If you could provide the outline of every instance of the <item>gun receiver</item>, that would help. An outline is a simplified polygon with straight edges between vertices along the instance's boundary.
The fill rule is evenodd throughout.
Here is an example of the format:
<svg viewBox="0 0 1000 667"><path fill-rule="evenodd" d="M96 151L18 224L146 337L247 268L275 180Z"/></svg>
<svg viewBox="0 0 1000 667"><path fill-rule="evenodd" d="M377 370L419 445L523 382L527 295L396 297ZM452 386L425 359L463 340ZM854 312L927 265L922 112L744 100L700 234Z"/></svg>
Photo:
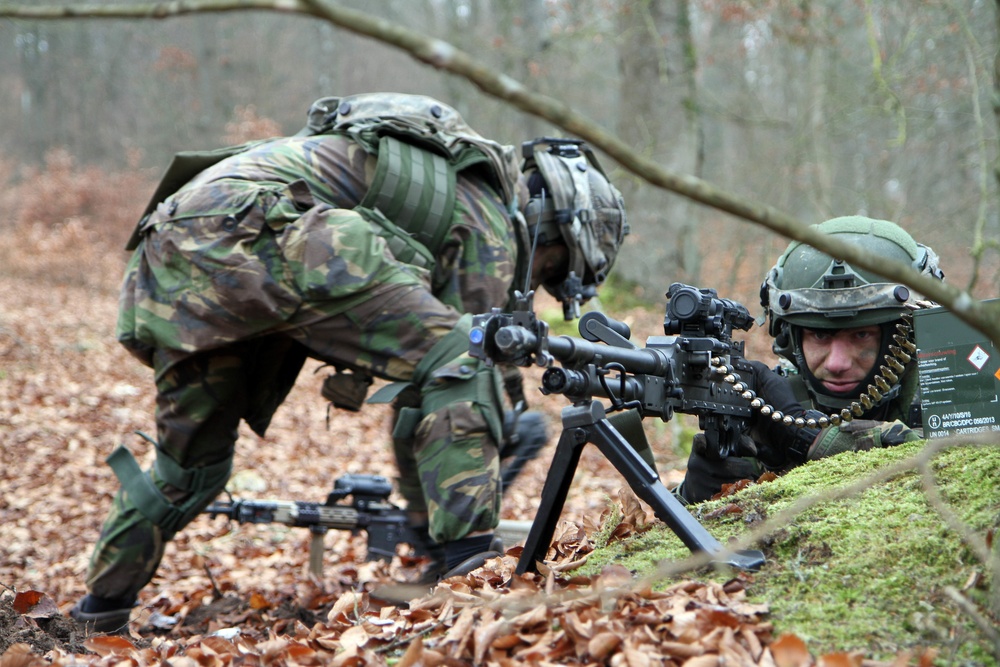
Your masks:
<svg viewBox="0 0 1000 667"><path fill-rule="evenodd" d="M720 458L734 454L751 418L752 369L743 357L743 343L731 341L733 329L748 330L754 322L746 308L735 302L717 297L716 291L675 283L669 286L663 336L650 337L643 349L631 342L629 326L598 313L588 313L579 322L580 337L548 336L548 325L532 314L533 293L518 296L517 307L511 315L497 311L475 317L470 335L470 354L488 363L507 362L523 366L534 364L546 368L542 378L542 393L566 395L574 404L562 411L563 431L518 568L519 574L533 568L544 556L555 529L583 444L594 443L624 476L638 496L652 506L657 516L669 526L691 550L719 554L724 562L742 569L758 569L765 561L759 550L729 554L661 483L657 474L608 420L604 405L594 402L595 395L610 400L610 411L635 410L642 418L654 416L668 422L676 412L697 415L710 451Z"/></svg>
<svg viewBox="0 0 1000 667"><path fill-rule="evenodd" d="M630 341L629 326L594 311L583 316L578 323L582 338L566 336L547 336L547 325L521 313L510 315L496 312L475 317L469 353L488 362L505 361L525 366L533 362L545 367L541 389L544 394L562 394L574 401L598 396L610 399L612 411L634 409L642 416L671 420L675 412L697 415L711 451L720 459L733 454L753 412L743 393L753 389L751 368L743 357L743 343L732 341L732 329L749 330L754 320L745 307L733 301L718 298L715 291L674 283L667 292L668 301L664 323L664 336L648 337L646 347L640 348ZM727 375L734 381L737 373L741 381L725 382ZM558 360L562 367L551 365Z"/></svg>
<svg viewBox="0 0 1000 667"><path fill-rule="evenodd" d="M393 487L388 479L379 475L349 474L337 479L325 503L275 500L233 500L213 503L202 512L213 517L224 516L241 524L249 523L260 524L275 523L296 527L308 527L313 535L310 547L310 570L319 577L322 572L323 537L329 529L357 531L364 530L367 534L367 560L390 560L395 554L398 543L406 543L418 549L424 543L410 526L405 511L387 501ZM340 502L350 495L351 503Z"/></svg>

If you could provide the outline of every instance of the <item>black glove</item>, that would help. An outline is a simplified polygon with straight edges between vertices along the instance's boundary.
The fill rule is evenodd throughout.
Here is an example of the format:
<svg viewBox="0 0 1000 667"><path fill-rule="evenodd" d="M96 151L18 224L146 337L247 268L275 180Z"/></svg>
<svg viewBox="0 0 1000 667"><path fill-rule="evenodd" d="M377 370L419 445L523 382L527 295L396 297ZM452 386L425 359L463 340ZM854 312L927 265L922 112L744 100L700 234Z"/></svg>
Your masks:
<svg viewBox="0 0 1000 667"><path fill-rule="evenodd" d="M702 431L694 435L692 442L692 452L700 456L713 460L719 460L718 452L710 451L706 436ZM758 452L756 444L750 436L744 434L740 436L735 451L733 455L743 457L756 457Z"/></svg>
<svg viewBox="0 0 1000 667"><path fill-rule="evenodd" d="M821 430L814 428L801 428L794 425L786 425L782 420L774 421L771 415L764 415L757 412L751 422L750 435L757 444L758 455L769 467L778 468L791 464L798 464L806 461L809 448ZM793 418L819 418L822 414L812 410L807 411L797 400L787 379L779 375L761 362L746 360L753 372L753 384L757 396L776 411Z"/></svg>

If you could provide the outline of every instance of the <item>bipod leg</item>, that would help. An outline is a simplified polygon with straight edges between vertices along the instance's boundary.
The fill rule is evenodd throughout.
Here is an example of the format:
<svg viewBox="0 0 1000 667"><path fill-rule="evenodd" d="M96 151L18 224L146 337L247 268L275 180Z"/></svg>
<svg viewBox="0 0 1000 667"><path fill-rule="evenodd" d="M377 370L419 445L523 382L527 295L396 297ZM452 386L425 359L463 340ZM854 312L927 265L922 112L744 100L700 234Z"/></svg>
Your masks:
<svg viewBox="0 0 1000 667"><path fill-rule="evenodd" d="M685 506L662 484L657 473L645 462L628 442L606 419L602 418L594 423L589 430L589 438L624 477L637 496L652 507L657 518L665 523L693 553L701 552L721 556L716 561L743 570L757 570L766 562L762 552L754 550L724 553L725 549L687 510Z"/></svg>
<svg viewBox="0 0 1000 667"><path fill-rule="evenodd" d="M586 431L571 425L575 421L574 417L582 408L578 406L570 406L563 410L563 430L560 436L541 495L539 506L525 542L524 548L516 569L517 575L536 570L536 562L544 559L559 520L583 447L587 444ZM584 409L589 413L589 405Z"/></svg>

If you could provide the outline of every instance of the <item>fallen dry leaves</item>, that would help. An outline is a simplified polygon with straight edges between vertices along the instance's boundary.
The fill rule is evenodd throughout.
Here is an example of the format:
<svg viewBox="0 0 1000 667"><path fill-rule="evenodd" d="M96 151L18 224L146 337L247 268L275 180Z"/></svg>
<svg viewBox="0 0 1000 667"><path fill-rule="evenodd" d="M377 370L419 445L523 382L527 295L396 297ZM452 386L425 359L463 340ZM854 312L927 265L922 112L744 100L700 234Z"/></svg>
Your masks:
<svg viewBox="0 0 1000 667"><path fill-rule="evenodd" d="M0 522L0 667L122 666L225 667L240 665L426 666L535 664L699 667L711 665L862 665L857 655L833 654L813 658L798 637L775 637L765 608L746 601L743 578L723 584L687 581L661 591L638 589L630 573L615 567L590 580L572 576L593 548L590 540L615 497L617 522L610 539L621 539L644 529L650 518L631 493L619 494L623 479L593 447L584 450L549 557L538 574L514 575L517 547L469 576L445 581L433 591L407 596L408 604L390 604L378 592L412 564L401 558L390 565L365 561L364 537L332 530L326 537L325 571L320 581L307 574L309 533L275 526L231 526L201 516L173 540L155 580L144 591L127 636L85 636L64 615L83 592L87 558L117 484L103 458L125 442L148 465L150 450L133 432L154 432L151 376L114 342L117 284L124 255L85 220L73 220L24 236L36 227L14 229L18 242L0 250ZM387 413L376 408L354 414L325 412L317 365L306 369L264 439L241 430L232 483L242 497L323 500L337 475L364 472L393 476L391 449L371 444L388 441ZM546 448L504 499L504 519L531 520L552 451ZM557 424L562 402L537 398L532 402ZM666 476L675 462L669 446L653 442ZM656 334L659 315L632 327Z"/></svg>

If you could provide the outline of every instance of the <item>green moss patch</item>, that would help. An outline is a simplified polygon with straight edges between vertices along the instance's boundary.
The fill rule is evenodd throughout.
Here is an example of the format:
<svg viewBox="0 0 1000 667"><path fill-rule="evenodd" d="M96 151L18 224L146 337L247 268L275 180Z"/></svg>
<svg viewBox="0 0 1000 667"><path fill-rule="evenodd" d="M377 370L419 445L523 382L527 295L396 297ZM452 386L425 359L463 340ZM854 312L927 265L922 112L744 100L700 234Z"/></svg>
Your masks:
<svg viewBox="0 0 1000 667"><path fill-rule="evenodd" d="M874 659L889 659L902 650L939 649L938 663L962 665L995 665L997 647L946 592L946 587L960 591L992 624L997 622L999 595L990 592L996 577L961 533L970 531L982 544L991 543L993 564L1000 560L1000 545L992 537L1000 523L1000 446L966 446L946 449L933 457L930 464L938 494L965 529L954 529L930 501L921 472L913 469L876 482L857 494L837 500L837 493L917 454L924 443L913 443L891 449L845 454L805 465L773 481L754 485L728 498L688 507L720 542L740 536L809 495L824 498L787 523L767 533L756 547L766 552L767 564L750 578L748 592L753 602L768 603L777 633L792 632L806 641L814 652L861 650ZM609 563L623 564L641 577L654 575L662 562L678 562L691 555L672 532L659 524L652 530L612 544L592 554L582 574L595 574ZM726 580L733 572L703 568L695 577ZM661 583L666 586L678 579L667 577Z"/></svg>

